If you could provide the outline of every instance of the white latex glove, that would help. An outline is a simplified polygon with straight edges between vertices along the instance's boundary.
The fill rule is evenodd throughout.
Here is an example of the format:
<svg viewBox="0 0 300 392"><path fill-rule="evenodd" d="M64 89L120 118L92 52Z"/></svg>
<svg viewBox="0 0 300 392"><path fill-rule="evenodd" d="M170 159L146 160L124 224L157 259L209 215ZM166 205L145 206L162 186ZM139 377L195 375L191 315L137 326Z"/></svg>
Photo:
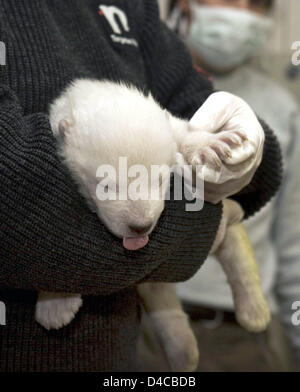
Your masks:
<svg viewBox="0 0 300 392"><path fill-rule="evenodd" d="M205 192L205 200L216 203L236 193L250 183L253 176L262 159L264 141L265 137L263 129L254 113L248 104L240 98L227 92L216 92L209 97L190 120L190 131L186 136L181 151L187 163L194 166L198 166L197 173L205 182L204 186Z"/></svg>

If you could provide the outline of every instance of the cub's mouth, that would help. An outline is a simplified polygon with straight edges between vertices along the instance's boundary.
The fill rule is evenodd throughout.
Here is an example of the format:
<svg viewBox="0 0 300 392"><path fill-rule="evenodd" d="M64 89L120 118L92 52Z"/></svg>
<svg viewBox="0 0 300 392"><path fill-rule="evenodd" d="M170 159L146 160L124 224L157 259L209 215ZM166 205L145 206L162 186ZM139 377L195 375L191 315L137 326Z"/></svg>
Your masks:
<svg viewBox="0 0 300 392"><path fill-rule="evenodd" d="M123 240L123 244L124 248L128 250L133 251L140 249L144 247L148 244L149 240L149 236L147 235L143 235L145 236L131 237L124 237Z"/></svg>

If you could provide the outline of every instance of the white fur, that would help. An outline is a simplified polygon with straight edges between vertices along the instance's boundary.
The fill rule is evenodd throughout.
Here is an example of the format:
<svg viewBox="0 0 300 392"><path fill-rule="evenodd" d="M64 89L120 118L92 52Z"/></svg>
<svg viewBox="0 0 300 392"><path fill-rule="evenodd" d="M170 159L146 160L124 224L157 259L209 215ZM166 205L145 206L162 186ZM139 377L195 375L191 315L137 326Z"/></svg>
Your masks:
<svg viewBox="0 0 300 392"><path fill-rule="evenodd" d="M48 330L53 329L57 329L69 324L72 321L82 304L82 300L80 294L64 294L58 293L40 292L38 298L35 315L36 320Z"/></svg>

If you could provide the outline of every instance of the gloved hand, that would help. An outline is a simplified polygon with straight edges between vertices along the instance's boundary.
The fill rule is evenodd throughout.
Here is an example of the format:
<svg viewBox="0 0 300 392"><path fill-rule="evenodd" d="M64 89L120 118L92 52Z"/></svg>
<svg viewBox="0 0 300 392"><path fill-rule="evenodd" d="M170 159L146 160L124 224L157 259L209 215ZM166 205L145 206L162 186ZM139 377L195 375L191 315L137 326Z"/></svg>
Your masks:
<svg viewBox="0 0 300 392"><path fill-rule="evenodd" d="M216 92L209 97L190 120L190 130L181 146L181 151L187 164L197 166L196 173L204 180L205 200L214 203L218 202L236 193L249 184L262 159L264 141L265 137L263 129L253 111L245 101L238 97L226 92Z"/></svg>

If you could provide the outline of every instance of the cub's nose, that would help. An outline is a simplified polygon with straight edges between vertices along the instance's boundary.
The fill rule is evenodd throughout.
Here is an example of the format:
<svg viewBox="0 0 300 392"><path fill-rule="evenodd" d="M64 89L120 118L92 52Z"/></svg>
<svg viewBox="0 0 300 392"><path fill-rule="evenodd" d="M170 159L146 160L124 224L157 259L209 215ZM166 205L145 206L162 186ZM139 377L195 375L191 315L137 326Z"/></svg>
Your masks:
<svg viewBox="0 0 300 392"><path fill-rule="evenodd" d="M152 227L152 223L145 225L140 225L134 224L128 225L129 229L133 232L140 235L147 233L151 228Z"/></svg>

